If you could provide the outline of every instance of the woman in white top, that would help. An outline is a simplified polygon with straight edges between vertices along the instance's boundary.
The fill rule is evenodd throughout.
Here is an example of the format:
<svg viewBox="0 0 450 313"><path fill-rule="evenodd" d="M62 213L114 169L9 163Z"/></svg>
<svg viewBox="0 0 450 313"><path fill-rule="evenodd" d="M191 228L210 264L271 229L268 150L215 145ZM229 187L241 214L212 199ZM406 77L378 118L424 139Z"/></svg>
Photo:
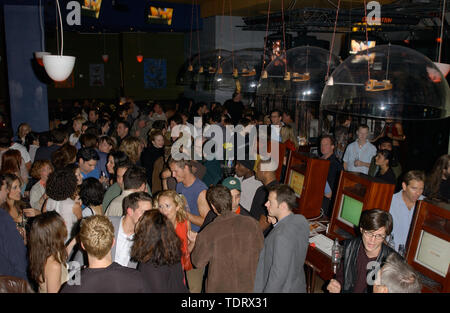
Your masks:
<svg viewBox="0 0 450 313"><path fill-rule="evenodd" d="M82 126L85 121L85 119L81 117L80 117L73 119L73 124L72 126L74 131L75 132L70 135L69 139L70 145L71 143L74 147L76 145L82 133Z"/></svg>
<svg viewBox="0 0 450 313"><path fill-rule="evenodd" d="M84 180L81 186L80 193L80 198L82 202L85 207L82 212L83 218L94 215L103 215L102 203L105 190L99 180L91 177Z"/></svg>
<svg viewBox="0 0 450 313"><path fill-rule="evenodd" d="M79 201L76 197L77 189L77 178L71 169L62 169L54 172L49 176L46 187L46 192L49 198L46 203L46 211L55 211L61 215L65 222L67 229L66 243L72 236L72 229L77 221L82 218L81 205Z"/></svg>
<svg viewBox="0 0 450 313"><path fill-rule="evenodd" d="M37 160L33 165L31 172L32 177L39 180L38 182L34 184L30 191L30 203L31 207L35 209L40 211L44 202L47 198L45 190L48 177L54 170L52 165L49 160Z"/></svg>

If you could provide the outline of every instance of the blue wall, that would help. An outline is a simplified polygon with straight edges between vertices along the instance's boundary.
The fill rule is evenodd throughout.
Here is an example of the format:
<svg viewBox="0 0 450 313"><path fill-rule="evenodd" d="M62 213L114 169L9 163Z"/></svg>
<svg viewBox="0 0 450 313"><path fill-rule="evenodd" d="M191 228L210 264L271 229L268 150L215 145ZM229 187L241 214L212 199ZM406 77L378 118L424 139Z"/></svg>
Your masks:
<svg viewBox="0 0 450 313"><path fill-rule="evenodd" d="M48 113L47 90L46 84L40 81L35 73L34 51L41 51L39 15L38 6L10 5L4 5L4 18L7 62L8 66L8 78L10 102L11 122L14 132L19 124L23 122L29 123L34 131L44 131L49 129Z"/></svg>

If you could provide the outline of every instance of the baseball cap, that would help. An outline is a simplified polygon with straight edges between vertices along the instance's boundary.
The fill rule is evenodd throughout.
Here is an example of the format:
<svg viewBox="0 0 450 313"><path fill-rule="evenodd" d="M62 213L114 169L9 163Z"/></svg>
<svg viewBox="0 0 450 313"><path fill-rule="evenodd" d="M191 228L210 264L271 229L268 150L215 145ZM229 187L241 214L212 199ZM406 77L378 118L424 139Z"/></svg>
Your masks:
<svg viewBox="0 0 450 313"><path fill-rule="evenodd" d="M229 177L225 179L224 179L221 184L225 187L229 189L230 191L234 189L241 191L241 185L240 180L234 177Z"/></svg>

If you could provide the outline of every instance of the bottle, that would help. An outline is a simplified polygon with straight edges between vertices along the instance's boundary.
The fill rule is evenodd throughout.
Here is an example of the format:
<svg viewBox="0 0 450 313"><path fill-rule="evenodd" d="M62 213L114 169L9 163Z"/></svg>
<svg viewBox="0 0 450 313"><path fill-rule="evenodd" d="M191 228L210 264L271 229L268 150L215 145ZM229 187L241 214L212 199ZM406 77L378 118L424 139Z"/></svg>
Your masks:
<svg viewBox="0 0 450 313"><path fill-rule="evenodd" d="M337 269L340 262L341 256L341 246L340 246L337 238L336 238L333 244L332 249L331 258L333 270L334 275L335 274L337 273Z"/></svg>

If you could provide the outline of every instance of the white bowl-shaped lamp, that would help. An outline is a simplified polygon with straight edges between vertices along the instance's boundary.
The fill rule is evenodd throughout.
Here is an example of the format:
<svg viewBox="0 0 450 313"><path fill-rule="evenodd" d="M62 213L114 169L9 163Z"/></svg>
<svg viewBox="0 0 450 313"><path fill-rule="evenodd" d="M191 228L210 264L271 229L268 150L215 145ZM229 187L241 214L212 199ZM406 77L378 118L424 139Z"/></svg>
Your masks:
<svg viewBox="0 0 450 313"><path fill-rule="evenodd" d="M40 66L44 66L43 61L43 56L46 55L50 55L50 52L40 51L39 52L35 52L34 55L37 61Z"/></svg>
<svg viewBox="0 0 450 313"><path fill-rule="evenodd" d="M44 67L47 73L52 80L57 81L65 81L69 77L73 70L76 58L74 56L54 55L43 55L43 61Z"/></svg>

